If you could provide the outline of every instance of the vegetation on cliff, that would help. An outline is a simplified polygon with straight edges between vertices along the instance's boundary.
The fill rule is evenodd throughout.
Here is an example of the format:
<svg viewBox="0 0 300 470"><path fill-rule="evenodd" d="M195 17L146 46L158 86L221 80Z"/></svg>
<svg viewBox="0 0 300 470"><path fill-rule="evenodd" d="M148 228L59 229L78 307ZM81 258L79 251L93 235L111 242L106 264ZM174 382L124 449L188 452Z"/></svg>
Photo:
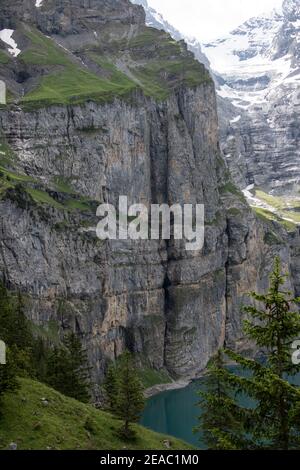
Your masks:
<svg viewBox="0 0 300 470"><path fill-rule="evenodd" d="M57 40L45 35L33 25L27 24L20 24L20 33L24 38L25 47L16 59L19 68L27 71L22 76L22 80L28 80L33 72L36 78L33 85L25 89L25 95L19 98L19 102L28 110L51 105L79 104L90 100L98 102L107 102L117 98L125 99L130 97L134 91L139 91L157 100L165 100L174 90L183 85L194 87L206 82L211 82L211 77L203 65L196 61L192 53L188 52L185 44L174 41L169 34L154 28L140 26L138 32L133 36L128 33L128 38L116 40L102 38L98 45L94 41L73 51L61 46ZM6 56L1 50L0 63L6 63Z"/></svg>
<svg viewBox="0 0 300 470"><path fill-rule="evenodd" d="M50 183L50 187L46 187L44 183L38 179L25 174L18 169L18 163L12 150L2 137L0 137L0 199L9 199L17 203L20 207L27 208L38 206L42 208L46 206L62 211L71 212L77 211L84 212L95 212L95 207L97 206L97 202L91 200L79 194L73 189L70 181L58 176Z"/></svg>

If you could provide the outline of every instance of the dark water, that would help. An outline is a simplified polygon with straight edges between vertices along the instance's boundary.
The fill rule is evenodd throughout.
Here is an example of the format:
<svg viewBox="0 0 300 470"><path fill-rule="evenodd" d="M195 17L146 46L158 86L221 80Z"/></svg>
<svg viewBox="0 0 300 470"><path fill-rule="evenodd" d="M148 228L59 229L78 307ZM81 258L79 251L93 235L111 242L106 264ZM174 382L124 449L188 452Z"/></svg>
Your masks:
<svg viewBox="0 0 300 470"><path fill-rule="evenodd" d="M164 392L149 399L142 417L142 425L160 433L171 435L184 440L198 447L203 448L199 443L199 436L193 434L193 427L197 425L197 418L199 415L199 408L195 405L200 401L197 392L202 385L200 380L191 384L187 387L183 389Z"/></svg>
<svg viewBox="0 0 300 470"><path fill-rule="evenodd" d="M201 414L201 410L197 404L199 402L198 391L204 388L204 380L199 380L191 384L187 387L183 389L164 392L149 399L142 417L141 424L157 432L170 435L181 439L201 449L205 449L205 445L201 441L201 434L193 434L193 429L197 424L199 415ZM252 406L251 400L244 396L240 396L239 400L242 405L250 407ZM300 373L289 382L300 386ZM236 368L234 372L238 372Z"/></svg>

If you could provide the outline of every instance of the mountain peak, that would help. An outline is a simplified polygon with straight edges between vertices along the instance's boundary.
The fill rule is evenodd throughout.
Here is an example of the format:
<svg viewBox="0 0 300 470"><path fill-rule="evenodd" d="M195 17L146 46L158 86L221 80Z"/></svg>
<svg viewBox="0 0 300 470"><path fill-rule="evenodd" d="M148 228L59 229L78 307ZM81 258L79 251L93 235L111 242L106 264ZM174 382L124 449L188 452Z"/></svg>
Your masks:
<svg viewBox="0 0 300 470"><path fill-rule="evenodd" d="M146 0L138 0L136 1L131 2L137 4L138 4L144 7L145 8L149 8L148 1Z"/></svg>
<svg viewBox="0 0 300 470"><path fill-rule="evenodd" d="M284 16L290 21L293 22L300 18L300 0L284 0L283 3L282 8Z"/></svg>
<svg viewBox="0 0 300 470"><path fill-rule="evenodd" d="M201 44L196 38L187 36L183 34L174 27L157 11L153 8L149 6L147 0L131 0L131 3L143 6L146 16L146 24L151 27L168 32L174 40L178 41L182 40L186 42L188 48L194 55L197 60L205 65L209 70L210 66L208 59L202 52Z"/></svg>

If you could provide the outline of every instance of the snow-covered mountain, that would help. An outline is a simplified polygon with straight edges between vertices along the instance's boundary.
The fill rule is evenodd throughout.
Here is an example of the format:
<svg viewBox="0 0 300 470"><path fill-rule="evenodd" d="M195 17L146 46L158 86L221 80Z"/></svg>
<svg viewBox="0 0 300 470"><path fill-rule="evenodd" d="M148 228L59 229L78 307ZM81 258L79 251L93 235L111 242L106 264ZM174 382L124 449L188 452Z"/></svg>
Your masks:
<svg viewBox="0 0 300 470"><path fill-rule="evenodd" d="M222 100L220 108L220 118L223 150L236 182L241 186L254 185L269 193L282 196L299 197L300 181L300 121L299 116L300 92L300 0L284 0L281 10L272 12L259 18L252 18L228 35L204 46L203 50L210 60L211 66L217 75L221 77L217 91ZM235 110L235 116L227 120L225 100L232 111L232 104Z"/></svg>
<svg viewBox="0 0 300 470"><path fill-rule="evenodd" d="M287 16L286 12L294 11L291 6L299 1L285 0L282 12L273 11L270 15L266 15L260 18L252 18L227 36L209 44L204 44L204 52L210 60L212 69L223 78L225 82L219 91L219 95L231 99L236 106L244 109L248 109L254 106L266 104L276 88L285 83L299 85L300 75L299 64L300 16Z"/></svg>

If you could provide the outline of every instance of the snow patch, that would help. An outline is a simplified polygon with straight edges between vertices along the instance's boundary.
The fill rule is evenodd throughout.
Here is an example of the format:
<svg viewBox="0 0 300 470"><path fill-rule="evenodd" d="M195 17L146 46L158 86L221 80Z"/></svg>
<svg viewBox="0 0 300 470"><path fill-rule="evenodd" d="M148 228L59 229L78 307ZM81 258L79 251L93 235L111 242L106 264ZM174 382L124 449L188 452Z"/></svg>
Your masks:
<svg viewBox="0 0 300 470"><path fill-rule="evenodd" d="M295 223L295 221L289 218L284 216L283 214L278 212L278 210L274 207L263 201L254 195L253 195L252 191L253 191L255 187L254 184L252 184L242 191L248 202L250 206L263 209L268 211L278 216L282 219L290 222Z"/></svg>
<svg viewBox="0 0 300 470"><path fill-rule="evenodd" d="M0 39L9 46L8 52L15 57L16 57L20 54L21 50L19 49L17 44L13 38L12 37L14 30L6 29L4 29L0 31Z"/></svg>
<svg viewBox="0 0 300 470"><path fill-rule="evenodd" d="M226 75L229 81L234 77L233 85L235 80L245 80L253 78L257 80L261 77L268 76L270 79L270 83L261 89L256 90L255 86L240 90L227 85L228 84L221 86L217 92L221 97L230 99L236 107L243 109L248 109L254 106L261 106L267 104L269 101L269 95L281 87L287 84L295 84L299 83L299 73L297 73L297 68L292 68L290 55L282 58L268 62L261 57L260 60L256 59L256 64L249 68L251 60L246 64L241 63L241 65L237 67L233 67L230 75Z"/></svg>
<svg viewBox="0 0 300 470"><path fill-rule="evenodd" d="M241 115L239 115L237 116L231 120L230 121L231 125L232 124L239 122L241 118Z"/></svg>
<svg viewBox="0 0 300 470"><path fill-rule="evenodd" d="M252 184L250 185L242 191L244 195L247 199L251 199L253 198L253 194L251 192L254 188L254 184Z"/></svg>
<svg viewBox="0 0 300 470"><path fill-rule="evenodd" d="M254 184L252 184L242 191L248 202L252 207L255 207L267 210L272 213L276 214L276 209L270 205L265 202L262 201L258 198L253 195L252 191L254 188Z"/></svg>
<svg viewBox="0 0 300 470"><path fill-rule="evenodd" d="M38 8L42 6L43 0L36 0L35 6Z"/></svg>

